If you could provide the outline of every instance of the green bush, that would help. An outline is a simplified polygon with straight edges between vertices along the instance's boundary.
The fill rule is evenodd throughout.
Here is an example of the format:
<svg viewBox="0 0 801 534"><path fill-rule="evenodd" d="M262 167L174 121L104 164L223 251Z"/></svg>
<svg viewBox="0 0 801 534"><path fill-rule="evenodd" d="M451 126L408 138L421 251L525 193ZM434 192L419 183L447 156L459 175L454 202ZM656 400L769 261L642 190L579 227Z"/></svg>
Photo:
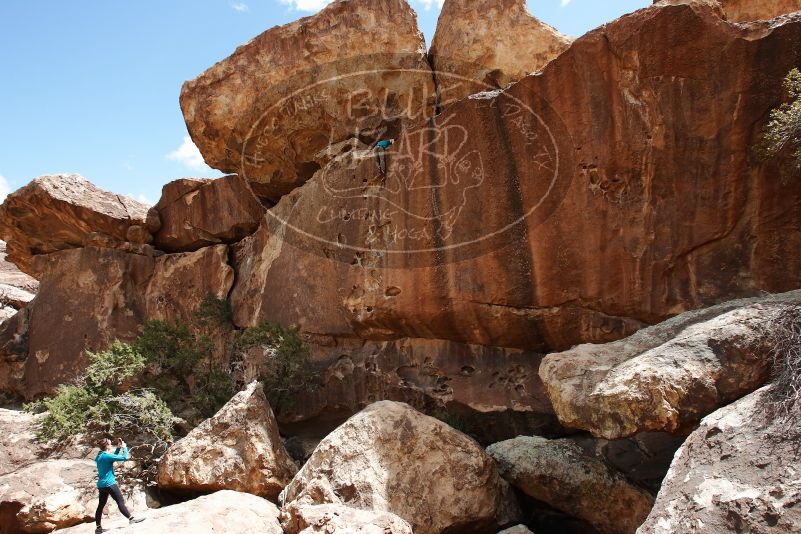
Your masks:
<svg viewBox="0 0 801 534"><path fill-rule="evenodd" d="M140 336L129 344L116 341L104 352L88 354L89 364L84 373L72 384L60 386L54 396L26 405L27 410L48 413L40 419L38 435L41 440L62 439L88 432L128 432L146 436L159 444L170 439L175 412L196 423L195 418L206 418L217 412L235 393L235 385L228 361L237 354L259 346L266 356L259 376L274 410L290 400L293 393L314 388L314 376L308 350L295 330L267 323L240 332L236 337L227 335L225 329L232 328L230 305L225 301L208 295L194 315L192 324L145 321ZM221 332L228 341L216 349L211 336ZM219 348L227 352L223 357L214 354Z"/></svg>
<svg viewBox="0 0 801 534"><path fill-rule="evenodd" d="M266 356L259 377L264 386L265 393L273 408L278 411L283 404L290 402L294 393L312 389L316 386L314 370L309 357L308 349L300 338L296 329L290 329L264 322L256 327L249 328L242 332L235 342L235 350L245 352L255 347L261 347Z"/></svg>
<svg viewBox="0 0 801 534"><path fill-rule="evenodd" d="M162 321L153 320L144 322L142 333L132 344L135 351L141 354L147 363L157 366L159 372L167 371L182 377L188 377L200 361L211 356L212 348L207 339L201 339L191 331L189 325L177 322L172 325Z"/></svg>
<svg viewBox="0 0 801 534"><path fill-rule="evenodd" d="M28 411L45 414L37 421L37 438L42 441L61 440L80 434L92 434L98 432L121 432L133 435L138 435L155 442L166 442L171 439L173 420L172 412L152 391L145 389L131 389L122 393L125 383L141 373L145 366L145 358L130 345L115 341L108 351L88 354L90 362L85 372L72 384L59 386L54 396L25 405Z"/></svg>
<svg viewBox="0 0 801 534"><path fill-rule="evenodd" d="M801 169L801 71L794 69L788 75L784 82L784 87L788 97L786 102L771 112L770 120L764 132L762 143L762 148L766 156L776 156L787 153L794 159L796 168Z"/></svg>

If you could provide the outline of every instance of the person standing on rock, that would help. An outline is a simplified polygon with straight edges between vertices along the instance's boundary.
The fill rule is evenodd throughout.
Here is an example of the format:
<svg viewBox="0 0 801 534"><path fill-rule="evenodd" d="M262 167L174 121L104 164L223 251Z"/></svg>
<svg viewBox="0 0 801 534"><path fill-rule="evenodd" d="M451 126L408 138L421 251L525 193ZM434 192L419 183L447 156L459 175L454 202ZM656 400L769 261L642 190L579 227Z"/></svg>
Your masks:
<svg viewBox="0 0 801 534"><path fill-rule="evenodd" d="M134 517L126 507L123 496L115 478L113 464L128 460L128 447L122 439L117 438L117 448L112 452L112 441L106 438L101 443L101 449L98 453L95 460L97 465L98 477L97 487L99 492L99 503L95 514L96 534L100 534L109 531L101 526L102 515L109 496L115 501L120 511L132 524L141 522L145 518Z"/></svg>
<svg viewBox="0 0 801 534"><path fill-rule="evenodd" d="M386 175L387 167L386 156L386 152L389 147L394 144L394 140L390 139L385 140L380 140L373 146L377 152L377 158L378 164L380 171L383 175Z"/></svg>

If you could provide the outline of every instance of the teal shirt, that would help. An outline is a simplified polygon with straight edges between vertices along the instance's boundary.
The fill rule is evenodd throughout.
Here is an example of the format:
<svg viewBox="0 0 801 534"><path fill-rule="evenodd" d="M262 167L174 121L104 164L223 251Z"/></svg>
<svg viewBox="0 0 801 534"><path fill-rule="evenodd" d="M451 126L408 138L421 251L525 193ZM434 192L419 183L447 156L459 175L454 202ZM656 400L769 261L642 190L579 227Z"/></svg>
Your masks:
<svg viewBox="0 0 801 534"><path fill-rule="evenodd" d="M97 488L103 488L115 485L116 481L113 468L113 463L128 460L128 450L126 446L122 448L117 448L113 454L101 450L96 457L96 462L98 474Z"/></svg>
<svg viewBox="0 0 801 534"><path fill-rule="evenodd" d="M381 148L386 149L391 145L391 141L389 140L382 140L378 142L375 145Z"/></svg>

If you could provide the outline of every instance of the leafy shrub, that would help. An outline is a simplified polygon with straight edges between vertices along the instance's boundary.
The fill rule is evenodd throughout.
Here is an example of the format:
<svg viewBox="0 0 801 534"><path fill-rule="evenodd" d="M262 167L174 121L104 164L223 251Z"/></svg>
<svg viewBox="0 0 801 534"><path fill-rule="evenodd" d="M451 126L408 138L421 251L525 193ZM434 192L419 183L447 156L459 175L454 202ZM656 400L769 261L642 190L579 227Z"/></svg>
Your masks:
<svg viewBox="0 0 801 534"><path fill-rule="evenodd" d="M186 377L191 373L200 360L210 355L212 348L208 340L199 339L190 329L188 325L180 323L169 324L164 321L145 321L142 333L133 343L134 349L141 354L148 363L157 366L159 371L172 372L181 377Z"/></svg>
<svg viewBox="0 0 801 534"><path fill-rule="evenodd" d="M309 357L308 349L300 338L296 329L290 329L263 321L258 327L247 328L237 339L234 345L236 351L245 352L257 346L263 350L266 357L258 377L264 386L265 393L273 408L278 411L283 403L291 401L293 393L315 388L315 373Z"/></svg>
<svg viewBox="0 0 801 534"><path fill-rule="evenodd" d="M231 324L233 313L231 305L228 300L218 298L212 294L208 294L203 300L194 315L196 323L202 327L214 327Z"/></svg>
<svg viewBox="0 0 801 534"><path fill-rule="evenodd" d="M151 391L146 389L133 389L123 392L118 391L131 379L141 373L145 366L145 358L130 345L115 341L108 351L88 354L90 362L85 372L72 384L59 386L54 396L25 405L27 410L36 413L46 413L38 420L37 437L40 441L61 440L83 433L110 432L121 432L142 436L155 442L164 443L171 439L173 419L172 411Z"/></svg>
<svg viewBox="0 0 801 534"><path fill-rule="evenodd" d="M776 156L786 153L791 154L795 161L795 167L801 169L801 71L794 69L788 74L784 82L784 87L788 97L787 102L771 112L770 120L763 135L762 146L763 150L767 156Z"/></svg>

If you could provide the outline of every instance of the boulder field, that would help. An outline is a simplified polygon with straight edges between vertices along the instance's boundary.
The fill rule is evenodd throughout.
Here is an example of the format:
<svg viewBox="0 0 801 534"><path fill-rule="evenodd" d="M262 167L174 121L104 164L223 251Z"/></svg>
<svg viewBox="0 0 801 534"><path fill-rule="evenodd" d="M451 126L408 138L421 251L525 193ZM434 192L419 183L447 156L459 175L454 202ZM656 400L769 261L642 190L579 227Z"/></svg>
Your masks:
<svg viewBox="0 0 801 534"><path fill-rule="evenodd" d="M145 474L133 471L127 489L149 521L129 529L112 510L108 524L118 532L446 534L547 533L800 532L796 420L775 418L771 380L780 340L770 326L776 314L801 307L801 171L780 157L764 160L756 149L771 112L785 99L781 81L801 60L801 6L795 1L662 0L572 40L531 16L522 0L445 0L433 45L428 53L412 7L404 0L335 0L314 15L266 31L182 87L179 101L190 135L208 164L228 175L214 180L185 178L167 184L152 208L99 188L75 174L43 176L8 196L0 208L0 237L6 241L7 263L0 268L0 401L37 399L81 375L91 353L137 337L146 321L189 322L210 295L222 303L223 331L209 338L214 362L230 372L240 391L215 415L192 429L179 420L181 435ZM55 453L34 440L36 417L0 409L0 534L92 531L92 452ZM235 354L229 345L236 335L266 325L296 326L313 385L272 406L257 379L277 354L259 343ZM388 139L385 173L380 170L376 141Z"/></svg>

